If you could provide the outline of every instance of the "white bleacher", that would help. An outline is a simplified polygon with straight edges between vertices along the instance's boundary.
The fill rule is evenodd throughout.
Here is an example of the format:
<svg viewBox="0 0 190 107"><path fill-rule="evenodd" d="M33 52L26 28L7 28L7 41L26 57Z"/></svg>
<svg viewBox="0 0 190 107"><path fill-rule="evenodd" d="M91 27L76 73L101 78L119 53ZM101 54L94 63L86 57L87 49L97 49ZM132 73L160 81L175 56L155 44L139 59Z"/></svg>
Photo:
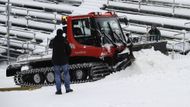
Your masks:
<svg viewBox="0 0 190 107"><path fill-rule="evenodd" d="M1 48L1 45L0 48L0 54L7 52L6 51L6 49Z"/></svg>
<svg viewBox="0 0 190 107"><path fill-rule="evenodd" d="M184 30L178 30L168 29L160 27L157 28L160 30L162 37L171 38L179 39L183 39L185 37L186 40L190 40L190 34L187 32L182 31ZM129 24L129 26L125 27L122 28L124 29L131 32L136 33L147 34L150 29L150 26L142 25L133 24Z"/></svg>
<svg viewBox="0 0 190 107"><path fill-rule="evenodd" d="M146 4L142 4L130 2L125 3L121 2L110 1L109 4L109 6L120 7L118 8L129 9L137 10L141 11L154 12L159 14L160 13L165 14L176 15L190 17L190 9L186 8L178 7L174 8L169 6L159 6Z"/></svg>
<svg viewBox="0 0 190 107"><path fill-rule="evenodd" d="M190 4L189 7L190 1L185 0L187 1L174 0L177 2L173 3L173 0L172 1L168 0L145 0L141 2L141 0L126 0L125 3L123 2L118 3L109 1L109 6L111 6L111 8L107 10L115 10L119 15L120 16L126 16L129 20L130 26L123 28L130 32L132 32L131 36L142 36L147 35L147 33L149 29L151 24L155 24L159 26L158 29L160 30L163 37L172 38L172 40L167 40L168 42L167 48L171 50L173 50L185 53L189 51L190 51L190 43L189 45L190 39Z"/></svg>
<svg viewBox="0 0 190 107"><path fill-rule="evenodd" d="M170 13L173 11L167 11L167 9L162 9L166 7L162 6L157 7L154 5L150 6L145 4L146 9L139 5L138 0L135 1L137 2L134 2L134 0L131 1L126 3L119 2L121 3L111 1L109 2L109 6L112 6L113 10L116 9L118 15L121 16L126 16L130 22L139 24L139 22L142 24L146 24L148 25L155 24L160 26L159 30L160 29L163 37L171 37L180 39L184 38L184 36L189 39L189 33L187 33L190 29L190 18L188 19L181 18L175 17L170 17L162 15L158 15L153 13L146 14L148 13L142 11L136 12L126 12L130 10L127 9L144 9L147 11L153 11L161 13ZM127 28L129 31L143 33L147 33L147 29L146 26L140 25L138 26L130 26ZM185 13L190 16L190 14L187 13L190 12L190 8L178 8L178 11L182 11L184 12L179 12L182 16L182 13ZM169 26L173 28L169 30L163 27L167 27ZM116 7L121 7L121 10L120 10ZM122 8L126 8L126 10L122 10ZM183 9L187 9L188 11L183 10ZM148 0L146 1L150 1L152 0ZM108 10L110 10L109 8ZM177 11L176 9L175 11ZM159 9L156 9L157 8Z"/></svg>
<svg viewBox="0 0 190 107"><path fill-rule="evenodd" d="M51 32L54 28L55 30L56 24L41 22L36 22L38 21L28 19L21 17L15 18L17 17L10 16L10 20L12 24L14 24L22 26L26 26L31 27L38 29L51 30ZM8 17L4 15L0 15L1 19L0 17L0 22L4 22L4 23L8 20L6 18Z"/></svg>
<svg viewBox="0 0 190 107"><path fill-rule="evenodd" d="M10 0L12 5L11 12L11 19L12 25L10 33L12 37L12 35L17 35L13 38L20 37L29 38L28 41L32 39L45 40L49 35L56 27L57 21L60 21L62 15L68 15L72 13L77 14L86 13L93 10L95 11L99 8L104 4L108 3L107 1L100 0L95 4L91 2L87 2L87 0L72 0L67 2L75 1L83 3L78 7L60 2L57 4L51 3L45 0ZM118 11L118 15L121 16L125 15L129 19L130 25L125 29L134 33L140 33L147 34L147 26L142 24L148 24L146 25L154 24L158 24L160 29L163 36L168 37L175 36L175 38L183 38L185 30L180 30L182 29L190 30L190 8L187 8L188 3L181 0L176 0L175 4L172 4L173 0L142 0L147 2L147 3L141 3L137 0L125 0L130 2L120 2L109 1L109 5L110 6L122 8L126 10ZM6 23L6 15L5 11L6 5L7 0L0 0L0 23ZM6 26L0 26L0 33L6 34ZM135 14L125 12L128 9L135 10ZM27 30L18 30L12 29L16 27L22 27ZM171 26L175 28L173 29L163 28L166 26ZM20 42L19 39L10 39L14 42ZM174 17L161 16L165 14L168 14ZM183 16L186 18L179 18L174 16ZM188 33L185 33L186 39L187 37L189 40ZM164 5L164 3L172 3L168 5ZM10 44L13 46L21 45L15 44ZM48 31L48 33L41 33L44 31ZM21 41L24 43L28 43L26 39L26 41ZM158 4L152 4L154 3L158 2ZM149 12L148 14L142 12ZM176 28L182 28L179 30ZM40 32L36 31L40 29ZM148 3L149 1L153 3ZM142 22L140 24L137 22ZM27 29L32 29L28 31ZM163 2L163 6L162 3L160 3ZM32 50L32 45L31 48Z"/></svg>
<svg viewBox="0 0 190 107"><path fill-rule="evenodd" d="M6 53L8 48L6 47L8 46L4 46L0 45L0 49L2 50L0 54L2 54ZM19 49L11 48L9 48L9 50L15 52L19 53L23 53L23 50Z"/></svg>
<svg viewBox="0 0 190 107"><path fill-rule="evenodd" d="M136 2L140 3L141 2L146 2L144 3L149 2L160 3L167 4L165 3L169 4L176 5L176 4L180 6L186 5L190 5L190 1L188 0L112 0L114 1L118 1L122 2L120 1L125 2L131 1L129 2L133 1L131 2Z"/></svg>
<svg viewBox="0 0 190 107"><path fill-rule="evenodd" d="M43 10L29 9L21 7L19 7L11 6L11 14L13 14L13 16L17 15L21 15L31 17L46 19L53 20L61 20L61 16L62 16L61 14L54 12L56 13L48 12L47 12ZM6 6L4 5L0 5L0 11L5 12L6 10Z"/></svg>
<svg viewBox="0 0 190 107"><path fill-rule="evenodd" d="M174 3L184 5L190 5L190 1L188 0L146 0L149 1L159 2L168 3Z"/></svg>
<svg viewBox="0 0 190 107"><path fill-rule="evenodd" d="M69 5L65 4L64 6L64 4L60 5L56 4L45 3L34 1L20 0L10 0L10 3L15 5L28 6L36 8L46 9L58 11L65 12L71 12L77 7ZM8 1L6 0L0 0L0 2L2 2L6 3Z"/></svg>
<svg viewBox="0 0 190 107"><path fill-rule="evenodd" d="M122 13L118 13L119 16L126 16L130 22L130 20L131 20L147 23L149 23L161 25L166 25L170 26L179 27L186 29L190 29L190 24L185 24L189 22L190 22L190 20L184 19L175 18L167 17L160 16L150 15L145 15L141 14L143 15L138 14L134 14Z"/></svg>
<svg viewBox="0 0 190 107"><path fill-rule="evenodd" d="M73 6L68 4L54 4L46 2L27 0L10 0L11 4L11 13L10 20L12 27L11 25L10 34L10 50L13 51L17 52L21 52L24 50L15 49L17 48L21 48L34 51L32 50L36 49L35 52L44 51L47 47L43 45L47 45L49 38L52 38L50 34L58 25L56 24L61 20L61 16L70 14L73 10L77 10L78 7ZM0 29L0 34L2 34L2 37L0 37L1 50L6 50L7 46L6 48L7 39L5 39L5 36L7 32L6 21L7 21L6 10L6 6L7 0L0 0ZM39 40L43 42L39 44L38 45L39 41ZM38 40L38 43L35 41ZM85 11L85 9L82 10ZM6 51L1 51L4 52Z"/></svg>
<svg viewBox="0 0 190 107"><path fill-rule="evenodd" d="M49 34L47 34L39 32L35 32L22 30L20 29L21 30L17 29L11 29L10 32L11 35L19 36L20 37L34 39L43 40L49 36ZM7 28L3 26L0 26L1 32L2 33L6 34L7 30Z"/></svg>
<svg viewBox="0 0 190 107"><path fill-rule="evenodd" d="M45 50L45 46L43 45L36 44L31 42L33 41L25 41L25 42L17 40L10 39L10 46L13 46L21 49L15 49L15 51L17 51L21 52L21 50L28 50L32 51L36 49L37 47L37 49L41 49ZM6 46L7 42L6 38L0 38L0 44L4 46ZM14 49L13 47L12 49Z"/></svg>

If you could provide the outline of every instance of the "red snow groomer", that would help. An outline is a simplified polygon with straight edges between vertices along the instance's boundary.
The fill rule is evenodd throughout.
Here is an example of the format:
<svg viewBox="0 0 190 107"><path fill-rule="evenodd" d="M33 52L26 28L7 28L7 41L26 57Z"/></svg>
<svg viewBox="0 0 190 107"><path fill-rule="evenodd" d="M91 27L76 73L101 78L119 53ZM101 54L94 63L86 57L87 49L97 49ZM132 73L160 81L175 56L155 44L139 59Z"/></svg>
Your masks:
<svg viewBox="0 0 190 107"><path fill-rule="evenodd" d="M69 43L72 48L72 53L71 53L69 65L70 65L70 73L72 83L98 80L115 71L118 71L125 68L129 65L134 61L134 57L130 48L131 44L128 38L124 33L121 27L119 19L117 15L114 12L98 13L93 12L86 15L70 16L62 17L63 24L66 20L67 25L66 30L67 28L67 39ZM15 64L9 65L7 69L7 76L14 76L15 83L18 85L26 86L41 85L39 86L47 85L51 85L55 83L54 77L54 73L52 67L51 55L47 55L47 57L33 58L25 60L19 61ZM63 73L61 79L64 80Z"/></svg>

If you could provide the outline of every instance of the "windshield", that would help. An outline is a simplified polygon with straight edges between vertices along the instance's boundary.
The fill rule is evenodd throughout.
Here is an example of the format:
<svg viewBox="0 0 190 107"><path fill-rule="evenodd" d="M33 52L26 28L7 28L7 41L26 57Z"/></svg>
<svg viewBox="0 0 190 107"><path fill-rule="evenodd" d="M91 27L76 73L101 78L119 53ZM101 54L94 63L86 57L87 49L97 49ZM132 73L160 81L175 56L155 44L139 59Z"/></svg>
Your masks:
<svg viewBox="0 0 190 107"><path fill-rule="evenodd" d="M97 17L96 22L100 31L106 35L115 43L122 43L122 40L124 40L124 38L123 34L121 30L121 28L116 18L98 18ZM105 40L104 39L104 43L109 43L109 41Z"/></svg>

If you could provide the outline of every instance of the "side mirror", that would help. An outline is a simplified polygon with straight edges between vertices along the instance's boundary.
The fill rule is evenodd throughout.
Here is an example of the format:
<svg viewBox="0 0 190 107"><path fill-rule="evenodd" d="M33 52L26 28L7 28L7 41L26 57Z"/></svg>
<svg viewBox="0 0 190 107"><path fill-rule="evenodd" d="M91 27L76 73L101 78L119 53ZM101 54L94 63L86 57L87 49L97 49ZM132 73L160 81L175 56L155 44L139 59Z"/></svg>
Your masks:
<svg viewBox="0 0 190 107"><path fill-rule="evenodd" d="M128 25L128 20L125 16L124 18L119 18L119 21L125 23L123 24Z"/></svg>
<svg viewBox="0 0 190 107"><path fill-rule="evenodd" d="M125 25L128 25L128 19L126 18L124 18L124 21Z"/></svg>

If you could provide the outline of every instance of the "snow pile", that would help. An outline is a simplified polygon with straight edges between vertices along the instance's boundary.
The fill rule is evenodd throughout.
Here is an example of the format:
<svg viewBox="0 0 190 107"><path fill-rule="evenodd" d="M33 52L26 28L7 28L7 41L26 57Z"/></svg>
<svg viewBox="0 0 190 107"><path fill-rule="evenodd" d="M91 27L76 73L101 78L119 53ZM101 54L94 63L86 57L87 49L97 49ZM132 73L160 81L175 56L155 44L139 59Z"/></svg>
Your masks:
<svg viewBox="0 0 190 107"><path fill-rule="evenodd" d="M61 106L68 107L128 107L126 106L133 107L186 107L190 106L189 100L190 98L190 70L190 62L189 64L190 55L183 56L179 59L172 60L170 56L166 56L157 51L153 51L153 49L148 50L144 50L134 53L136 57L136 61L129 67L127 69L120 72L114 73L99 81L87 83L71 85L75 92L58 96L54 95L55 88L54 86L48 87L44 87L40 89L31 91L13 92L0 92L0 99L2 107L14 107L12 106L25 107L26 104L29 107L38 107L42 106L51 107L57 107ZM0 86L1 87L5 86L5 84L9 85L13 83L10 83L6 78L2 78L2 73L4 76L4 69L1 69L0 74L1 81ZM64 86L63 89L64 92Z"/></svg>

